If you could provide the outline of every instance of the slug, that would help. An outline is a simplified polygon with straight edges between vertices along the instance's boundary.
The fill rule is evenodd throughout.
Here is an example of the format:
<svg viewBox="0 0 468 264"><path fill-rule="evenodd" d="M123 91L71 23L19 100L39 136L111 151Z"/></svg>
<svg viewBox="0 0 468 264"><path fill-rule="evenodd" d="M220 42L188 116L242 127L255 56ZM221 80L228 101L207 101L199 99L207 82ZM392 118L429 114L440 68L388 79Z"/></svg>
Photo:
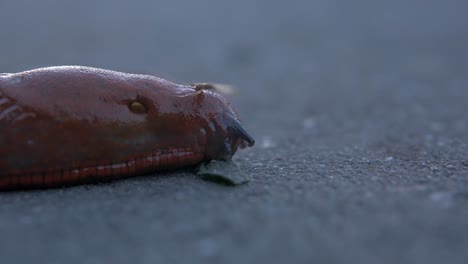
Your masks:
<svg viewBox="0 0 468 264"><path fill-rule="evenodd" d="M16 73L0 73L0 190L9 190L56 187L105 181L152 173L163 170L176 169L195 165L204 161L215 160L229 160L239 148L255 145L254 139L244 130L235 111L227 99L212 91L210 85L181 85L153 76L126 73L80 66L62 66L42 68Z"/></svg>

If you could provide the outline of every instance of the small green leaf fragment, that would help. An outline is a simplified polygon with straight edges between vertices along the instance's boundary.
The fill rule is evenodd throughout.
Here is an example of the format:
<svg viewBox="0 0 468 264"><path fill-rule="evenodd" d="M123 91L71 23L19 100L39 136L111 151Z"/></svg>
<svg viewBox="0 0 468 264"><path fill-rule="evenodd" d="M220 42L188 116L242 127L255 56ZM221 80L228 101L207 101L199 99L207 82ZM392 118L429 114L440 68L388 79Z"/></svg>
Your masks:
<svg viewBox="0 0 468 264"><path fill-rule="evenodd" d="M228 185L238 185L243 184L248 182L252 179L247 175L231 160L224 161L222 160L212 160L212 161L201 163L195 172L200 178L207 181L211 181Z"/></svg>

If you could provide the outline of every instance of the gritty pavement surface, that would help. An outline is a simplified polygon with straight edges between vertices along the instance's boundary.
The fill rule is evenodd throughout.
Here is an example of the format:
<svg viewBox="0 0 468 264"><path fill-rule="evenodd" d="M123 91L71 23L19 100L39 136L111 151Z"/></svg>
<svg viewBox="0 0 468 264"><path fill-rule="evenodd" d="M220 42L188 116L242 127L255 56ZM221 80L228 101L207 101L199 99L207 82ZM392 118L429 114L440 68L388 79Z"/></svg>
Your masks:
<svg viewBox="0 0 468 264"><path fill-rule="evenodd" d="M238 94L231 97L247 129L257 141L256 147L238 153L235 160L255 181L235 188L198 180L191 172L181 171L135 178L105 184L39 191L0 193L0 263L369 263L468 263L468 21L466 1L409 0L383 1L366 0L228 1L122 1L17 1L0 1L0 72L13 72L50 65L84 65L129 72L154 74L179 82L227 82L238 87Z"/></svg>

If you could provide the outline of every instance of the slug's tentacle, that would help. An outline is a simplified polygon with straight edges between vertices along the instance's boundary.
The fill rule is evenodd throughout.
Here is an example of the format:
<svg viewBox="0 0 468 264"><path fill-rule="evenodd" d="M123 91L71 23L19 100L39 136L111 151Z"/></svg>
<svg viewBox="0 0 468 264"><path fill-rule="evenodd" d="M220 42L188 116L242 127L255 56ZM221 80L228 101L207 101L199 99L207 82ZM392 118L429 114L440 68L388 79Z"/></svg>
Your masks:
<svg viewBox="0 0 468 264"><path fill-rule="evenodd" d="M225 84L217 83L194 83L193 85L195 89L195 90L199 91L200 90L211 90L224 94L230 95L235 93L235 89L233 86Z"/></svg>

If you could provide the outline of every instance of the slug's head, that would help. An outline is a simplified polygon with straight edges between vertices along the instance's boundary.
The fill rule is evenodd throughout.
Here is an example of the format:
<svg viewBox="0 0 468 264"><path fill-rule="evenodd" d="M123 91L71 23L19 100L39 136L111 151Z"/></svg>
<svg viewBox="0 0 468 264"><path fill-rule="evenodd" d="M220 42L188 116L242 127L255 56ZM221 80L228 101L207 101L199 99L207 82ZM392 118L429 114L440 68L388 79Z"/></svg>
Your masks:
<svg viewBox="0 0 468 264"><path fill-rule="evenodd" d="M204 126L201 130L206 133L207 143L205 148L208 158L213 159L229 159L234 155L238 148L252 147L255 143L254 139L249 135L243 127L236 112L226 98L211 90L220 91L224 93L228 93L230 88L224 85L217 85L202 83L204 84L195 84L195 95L194 100L196 109L203 118L203 122Z"/></svg>

